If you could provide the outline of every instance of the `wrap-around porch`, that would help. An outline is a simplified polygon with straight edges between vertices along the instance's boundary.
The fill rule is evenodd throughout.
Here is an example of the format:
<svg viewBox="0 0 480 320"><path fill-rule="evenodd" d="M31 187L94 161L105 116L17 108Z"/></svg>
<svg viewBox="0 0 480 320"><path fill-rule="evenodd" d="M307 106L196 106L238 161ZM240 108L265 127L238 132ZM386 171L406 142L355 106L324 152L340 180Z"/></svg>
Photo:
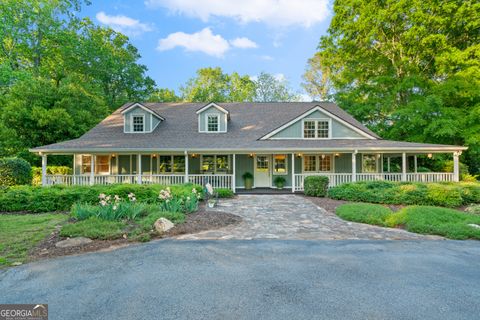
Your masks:
<svg viewBox="0 0 480 320"><path fill-rule="evenodd" d="M69 185L85 185L127 183L174 185L188 182L203 185L209 183L215 188L227 188L235 191L244 188L243 175L248 172L254 175L253 188L275 188L275 178L284 177L284 187L294 192L303 192L304 179L308 176L317 175L329 177L330 187L349 182L382 180L391 181L432 182L459 181L459 157L462 152L453 152L453 172L419 172L419 163L427 161L436 155L432 153L406 152L322 152L256 152L246 153L143 153L131 154L117 153L73 154L73 175L47 175L47 154L42 154L42 185L47 186L60 184Z"/></svg>

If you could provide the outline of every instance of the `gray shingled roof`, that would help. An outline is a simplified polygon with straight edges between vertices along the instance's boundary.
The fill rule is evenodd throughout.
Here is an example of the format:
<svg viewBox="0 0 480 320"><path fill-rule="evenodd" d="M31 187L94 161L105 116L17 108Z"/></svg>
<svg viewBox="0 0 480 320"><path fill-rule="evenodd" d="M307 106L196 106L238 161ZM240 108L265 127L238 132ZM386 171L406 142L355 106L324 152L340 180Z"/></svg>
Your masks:
<svg viewBox="0 0 480 320"><path fill-rule="evenodd" d="M217 103L230 112L230 119L228 126L228 132L215 134L198 132L198 121L196 111L206 105L205 103L144 103L143 105L165 118L152 133L138 134L123 133L124 125L122 111L132 104L126 104L78 139L53 144L32 149L33 152L64 152L101 151L110 152L133 151L162 151L187 150L191 151L212 150L300 150L317 149L329 150L362 149L408 149L417 150L421 149L430 150L438 149L459 150L465 148L457 146L412 143L383 140L335 104L326 102L297 103ZM258 140L263 136L280 127L316 106L319 106L379 140L364 139L305 140L301 139L275 140Z"/></svg>

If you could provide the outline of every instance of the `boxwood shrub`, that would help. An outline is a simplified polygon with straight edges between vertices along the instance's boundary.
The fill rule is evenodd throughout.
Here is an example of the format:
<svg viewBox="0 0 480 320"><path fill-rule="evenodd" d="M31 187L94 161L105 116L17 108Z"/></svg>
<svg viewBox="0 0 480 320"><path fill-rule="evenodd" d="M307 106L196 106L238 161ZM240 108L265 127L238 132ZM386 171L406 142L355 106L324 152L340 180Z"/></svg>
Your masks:
<svg viewBox="0 0 480 320"><path fill-rule="evenodd" d="M304 191L305 195L310 196L323 197L327 195L327 192L329 181L328 177L324 176L309 176L305 178L304 183Z"/></svg>
<svg viewBox="0 0 480 320"><path fill-rule="evenodd" d="M426 205L448 207L457 207L472 203L480 203L480 183L405 183L378 181L373 182L360 182L345 184L332 188L328 190L328 196L334 199L346 200L358 202L366 202L388 204L419 205Z"/></svg>
<svg viewBox="0 0 480 320"><path fill-rule="evenodd" d="M32 178L32 169L30 164L26 160L19 158L0 158L0 186L30 185L31 184Z"/></svg>
<svg viewBox="0 0 480 320"><path fill-rule="evenodd" d="M223 188L217 188L214 190L218 193L218 197L221 198L233 198L234 196L234 194L232 190L231 189Z"/></svg>
<svg viewBox="0 0 480 320"><path fill-rule="evenodd" d="M99 200L98 197L101 192L110 195L117 195L124 199L127 198L129 193L134 193L138 202L152 203L157 201L160 190L167 186L158 185L115 184L117 185L99 186L53 186L49 187L29 186L18 186L10 187L0 190L0 212L13 212L17 211L38 212L68 211L74 203L97 204ZM193 188L202 194L202 186L191 184L169 186L173 195L186 196L190 195Z"/></svg>

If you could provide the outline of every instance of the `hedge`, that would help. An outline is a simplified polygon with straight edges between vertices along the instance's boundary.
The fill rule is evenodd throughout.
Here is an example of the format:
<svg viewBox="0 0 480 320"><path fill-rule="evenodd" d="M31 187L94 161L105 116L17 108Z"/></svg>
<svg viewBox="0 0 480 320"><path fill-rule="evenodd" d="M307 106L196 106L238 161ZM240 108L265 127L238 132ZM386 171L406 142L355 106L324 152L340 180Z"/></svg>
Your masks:
<svg viewBox="0 0 480 320"><path fill-rule="evenodd" d="M416 205L427 205L447 207L457 207L472 203L480 203L480 184L463 182L459 183L404 183L380 181L372 182L360 182L345 184L332 188L328 190L328 196L334 199L345 200L359 202L365 202L387 204Z"/></svg>
<svg viewBox="0 0 480 320"><path fill-rule="evenodd" d="M31 167L29 163L25 160L20 158L0 158L0 186L4 186L25 185L30 184L32 180L32 176Z"/></svg>
<svg viewBox="0 0 480 320"><path fill-rule="evenodd" d="M304 194L308 196L325 197L327 194L327 192L329 181L328 177L324 176L309 176L305 178L304 183Z"/></svg>
<svg viewBox="0 0 480 320"><path fill-rule="evenodd" d="M49 174L68 175L72 174L72 168L71 168L67 166L47 166L46 170L48 175ZM41 167L32 167L32 174L33 178L32 181L32 185L41 185L41 181L42 169Z"/></svg>
<svg viewBox="0 0 480 320"><path fill-rule="evenodd" d="M96 204L99 200L98 197L100 193L111 195L117 195L123 198L127 198L129 193L134 193L138 202L152 203L157 201L160 190L167 186L154 185L116 184L118 185L100 186L56 186L48 187L26 186L20 186L10 187L0 190L0 212L14 212L18 211L39 212L68 211L74 203ZM184 196L189 196L193 188L202 193L202 186L191 184L169 186L173 195Z"/></svg>

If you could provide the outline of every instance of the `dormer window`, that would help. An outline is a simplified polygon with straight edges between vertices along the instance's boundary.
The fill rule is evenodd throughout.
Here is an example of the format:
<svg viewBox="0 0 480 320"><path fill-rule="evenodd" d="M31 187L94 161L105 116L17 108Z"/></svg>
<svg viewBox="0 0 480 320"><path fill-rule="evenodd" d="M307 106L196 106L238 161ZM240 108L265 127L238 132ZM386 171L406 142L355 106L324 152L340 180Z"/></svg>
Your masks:
<svg viewBox="0 0 480 320"><path fill-rule="evenodd" d="M216 114L207 115L207 131L210 132L218 132L219 130L219 125L220 115Z"/></svg>
<svg viewBox="0 0 480 320"><path fill-rule="evenodd" d="M133 132L144 132L145 130L145 116L143 115L132 115L132 124Z"/></svg>
<svg viewBox="0 0 480 320"><path fill-rule="evenodd" d="M308 119L303 121L303 138L308 139L325 139L330 138L330 120L326 119Z"/></svg>

